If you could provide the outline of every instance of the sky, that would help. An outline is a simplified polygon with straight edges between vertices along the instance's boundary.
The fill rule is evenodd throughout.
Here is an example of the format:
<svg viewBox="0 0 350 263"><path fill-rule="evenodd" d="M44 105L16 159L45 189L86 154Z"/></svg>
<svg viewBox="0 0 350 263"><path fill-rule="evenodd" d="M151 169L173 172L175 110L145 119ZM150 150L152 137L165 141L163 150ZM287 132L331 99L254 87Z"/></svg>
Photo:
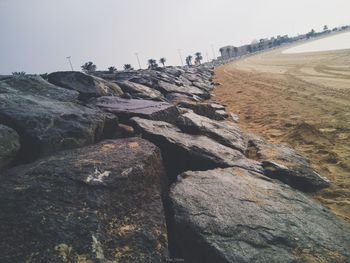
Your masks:
<svg viewBox="0 0 350 263"><path fill-rule="evenodd" d="M205 60L219 55L219 48L226 45L239 46L253 41L251 40L287 34L295 35L307 32L314 28L317 32L325 25L331 27L350 24L350 0L240 0L127 0L0 0L0 74L9 74L15 71L24 71L28 73L41 73L70 70L67 56L71 56L71 60L75 70L79 70L83 62L92 61L97 65L97 69L103 70L112 65L121 70L124 64L130 64L138 69L138 65L135 53L139 54L142 67L146 67L147 60L151 58L158 59L165 56L168 65L181 65L180 54L183 58L198 51L202 53Z"/></svg>

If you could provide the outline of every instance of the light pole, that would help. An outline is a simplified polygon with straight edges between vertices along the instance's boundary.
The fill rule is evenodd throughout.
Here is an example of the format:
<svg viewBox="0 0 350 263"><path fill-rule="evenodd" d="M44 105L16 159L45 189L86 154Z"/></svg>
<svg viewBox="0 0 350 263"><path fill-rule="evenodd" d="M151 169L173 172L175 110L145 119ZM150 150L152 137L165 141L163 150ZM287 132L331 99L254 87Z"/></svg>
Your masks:
<svg viewBox="0 0 350 263"><path fill-rule="evenodd" d="M214 51L214 47L215 46L211 45L213 56L214 61L216 58L215 49Z"/></svg>
<svg viewBox="0 0 350 263"><path fill-rule="evenodd" d="M181 49L178 49L179 56L181 61L182 66L184 66L183 59L182 58Z"/></svg>
<svg viewBox="0 0 350 263"><path fill-rule="evenodd" d="M138 54L136 51L135 56L136 56L139 67L140 70L141 68L141 66Z"/></svg>
<svg viewBox="0 0 350 263"><path fill-rule="evenodd" d="M206 56L208 64L209 62L208 51L207 53L206 51Z"/></svg>
<svg viewBox="0 0 350 263"><path fill-rule="evenodd" d="M65 57L68 59L70 67L71 67L71 71L74 71L71 61L71 56L67 56L69 57Z"/></svg>

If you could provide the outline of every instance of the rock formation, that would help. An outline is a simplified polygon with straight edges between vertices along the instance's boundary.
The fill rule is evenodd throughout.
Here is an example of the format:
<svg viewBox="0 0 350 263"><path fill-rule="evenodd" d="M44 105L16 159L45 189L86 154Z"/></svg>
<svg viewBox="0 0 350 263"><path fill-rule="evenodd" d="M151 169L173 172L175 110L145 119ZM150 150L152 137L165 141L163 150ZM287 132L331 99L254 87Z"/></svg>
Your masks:
<svg viewBox="0 0 350 263"><path fill-rule="evenodd" d="M224 107L209 99L214 88L212 67L204 65L196 67L166 67L153 70L119 71L113 73L95 72L90 75L79 72L55 72L48 75L48 81L38 76L0 76L0 207L0 261L5 263L22 262L34 263L39 262L67 263L164 262L345 262L349 259L350 235L349 225L302 192L317 191L330 185L329 181L313 170L309 161L286 144L273 145L240 129L237 116L226 112ZM236 122L228 120L231 114Z"/></svg>

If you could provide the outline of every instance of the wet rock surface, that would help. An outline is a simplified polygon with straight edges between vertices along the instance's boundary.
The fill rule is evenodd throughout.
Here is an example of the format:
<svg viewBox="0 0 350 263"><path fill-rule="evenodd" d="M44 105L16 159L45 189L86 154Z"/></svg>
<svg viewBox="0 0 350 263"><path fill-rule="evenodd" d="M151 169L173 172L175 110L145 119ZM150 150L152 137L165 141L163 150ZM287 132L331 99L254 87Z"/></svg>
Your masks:
<svg viewBox="0 0 350 263"><path fill-rule="evenodd" d="M20 78L12 76L4 80L0 81L0 93L26 94L33 94L45 97L56 100L69 102L73 102L77 100L79 95L77 91L70 90L56 86L43 79L41 76L35 75L31 75L24 78Z"/></svg>
<svg viewBox="0 0 350 263"><path fill-rule="evenodd" d="M48 81L53 84L70 90L74 90L79 92L79 99L85 101L91 98L109 95L122 95L123 93L121 89L116 83L108 82L100 78L85 74L81 72L76 72L68 71L66 72L55 72L48 75Z"/></svg>
<svg viewBox="0 0 350 263"><path fill-rule="evenodd" d="M228 168L197 172L187 172L181 175L182 179L173 186L170 193L170 198L174 215L172 237L176 242L174 249L176 257L184 258L186 262L198 263L213 262L291 262L346 262L350 257L350 228L327 209L303 194L288 187L271 181L267 178L240 168Z"/></svg>
<svg viewBox="0 0 350 263"><path fill-rule="evenodd" d="M243 153L247 150L247 139L239 127L233 123L225 122L218 122L202 116L200 116L190 111L183 114L178 118L177 123L180 128L185 132L196 134L200 134L205 135L215 140L224 145L234 149L238 150Z"/></svg>
<svg viewBox="0 0 350 263"><path fill-rule="evenodd" d="M126 99L118 97L101 97L97 99L96 105L105 111L116 114L121 120L126 121L132 117L137 116L153 120L162 120L174 123L179 114L178 109L173 105L166 102L161 102L149 100L133 99Z"/></svg>
<svg viewBox="0 0 350 263"><path fill-rule="evenodd" d="M19 136L16 131L6 126L0 124L0 171L7 167L11 161L13 161L16 156L17 153L20 148Z"/></svg>
<svg viewBox="0 0 350 263"><path fill-rule="evenodd" d="M28 161L33 160L37 157L49 154L56 151L78 147L91 144L96 142L101 138L104 126L105 118L104 114L97 110L73 103L54 100L39 96L5 93L0 95L0 122L14 129L20 135L21 149L18 158L22 161Z"/></svg>
<svg viewBox="0 0 350 263"><path fill-rule="evenodd" d="M321 189L330 186L330 181L326 178L322 176L312 169L311 165L307 159L285 144L269 144L261 140L249 140L248 155L250 150L250 153L254 155L252 157L262 162L266 175L272 178L277 179L297 189L308 192L320 190Z"/></svg>
<svg viewBox="0 0 350 263"><path fill-rule="evenodd" d="M1 262L7 263L20 262L50 262L54 263L75 262L164 262L167 255L167 238L165 221L161 197L163 189L164 172L159 149L147 141L137 138L105 141L94 146L62 152L29 165L13 168L0 176L0 230L2 242L0 242Z"/></svg>
<svg viewBox="0 0 350 263"><path fill-rule="evenodd" d="M222 120L226 119L229 115L225 112L225 108L222 105L214 103L193 103L184 101L184 102L179 103L178 106L185 108L187 108L193 110L196 114L204 116L214 120Z"/></svg>
<svg viewBox="0 0 350 263"><path fill-rule="evenodd" d="M245 157L238 151L222 145L207 137L202 135L193 135L183 133L180 129L173 125L165 122L145 120L145 119L135 117L131 119L137 131L141 132L143 137L149 140L161 148L165 163L169 171L176 175L180 172L186 170L203 170L218 167L227 167L233 165L235 161Z"/></svg>

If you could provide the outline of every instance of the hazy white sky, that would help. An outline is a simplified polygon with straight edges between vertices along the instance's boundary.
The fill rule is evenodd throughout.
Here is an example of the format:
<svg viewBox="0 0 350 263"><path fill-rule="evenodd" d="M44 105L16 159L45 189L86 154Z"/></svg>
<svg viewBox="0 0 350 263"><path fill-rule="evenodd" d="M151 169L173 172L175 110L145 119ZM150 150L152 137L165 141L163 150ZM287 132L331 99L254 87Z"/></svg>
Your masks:
<svg viewBox="0 0 350 263"><path fill-rule="evenodd" d="M184 57L200 50L206 59L206 52L211 60L213 54L211 48L213 44L217 56L219 47L227 45L241 45L263 37L269 37L280 34L294 35L305 32L313 28L318 31L326 24L330 27L350 24L350 0L229 0L60 0L0 0L0 74L7 74L13 71L25 71L29 73L41 73L70 69L66 57L71 55L73 66L77 71L84 62L92 60L100 70L112 65L121 70L123 64L129 63L137 68L137 61L134 53L138 51L143 67L149 58L158 59L163 56L167 58L169 64L180 65L178 48Z"/></svg>

